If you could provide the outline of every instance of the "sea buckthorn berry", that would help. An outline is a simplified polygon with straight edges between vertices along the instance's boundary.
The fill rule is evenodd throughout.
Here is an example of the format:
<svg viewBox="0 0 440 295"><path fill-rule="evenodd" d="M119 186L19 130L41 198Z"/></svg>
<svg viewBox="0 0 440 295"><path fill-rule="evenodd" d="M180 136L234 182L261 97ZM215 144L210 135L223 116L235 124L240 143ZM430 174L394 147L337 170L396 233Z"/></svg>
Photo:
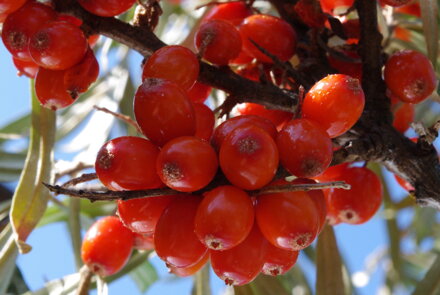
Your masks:
<svg viewBox="0 0 440 295"><path fill-rule="evenodd" d="M157 223L154 238L155 249L159 257L168 264L175 267L190 267L202 260L208 250L199 240L194 232L194 221L197 209L201 200L201 197L190 195L180 195L175 198L165 210Z"/></svg>
<svg viewBox="0 0 440 295"><path fill-rule="evenodd" d="M224 281L228 285L234 285L238 286L246 284L252 281L260 272L264 264L265 255L268 247L268 243L261 233L257 225L255 224L247 237L243 242L229 250L221 251L210 250L211 264L214 271L220 279Z"/></svg>
<svg viewBox="0 0 440 295"><path fill-rule="evenodd" d="M229 181L236 186L246 190L253 190L261 188L270 182L273 178L277 170L279 159L278 150L275 142L266 131L254 125L249 124L235 129L223 141L220 148L219 158L220 166L224 174Z"/></svg>
<svg viewBox="0 0 440 295"><path fill-rule="evenodd" d="M292 251L279 248L272 245L273 244L267 243L269 244L267 250L265 258L265 262L262 269L262 273L269 275L275 276L284 274L293 267L296 263L299 253L298 251Z"/></svg>
<svg viewBox="0 0 440 295"><path fill-rule="evenodd" d="M212 110L207 106L201 103L193 103L193 106L195 114L196 128L195 137L196 137L209 142L211 138L214 128L215 120L215 116Z"/></svg>
<svg viewBox="0 0 440 295"><path fill-rule="evenodd" d="M315 203L305 191L293 191L292 192L272 193L259 196L257 200L256 211L256 219L261 230L266 239L275 246L286 250L297 251L303 249L311 244L317 235L319 227L319 214ZM285 181L278 181L271 184L278 185L289 184Z"/></svg>
<svg viewBox="0 0 440 295"><path fill-rule="evenodd" d="M306 191L309 196L315 204L318 211L319 218L319 222L318 233L319 234L324 226L326 221L327 211L326 201L325 196L323 190L318 190L314 189L312 190ZM313 184L317 183L317 181L312 179L302 178L296 178L290 183L295 184Z"/></svg>
<svg viewBox="0 0 440 295"><path fill-rule="evenodd" d="M191 136L195 134L195 119L194 110L184 90L174 83L163 79L155 78L147 78L138 89L135 95L134 104L134 111L136 120L144 135L157 145L162 146L171 139L182 136Z"/></svg>
<svg viewBox="0 0 440 295"><path fill-rule="evenodd" d="M233 186L228 185L224 186L220 186L206 193L203 200L198 208L195 220L195 232L201 242L211 249L223 251L233 248L242 242L248 235L251 230L254 223L254 209L252 201L249 195L245 191Z"/></svg>
<svg viewBox="0 0 440 295"><path fill-rule="evenodd" d="M4 14L6 15L10 14L18 9L24 5L27 0L3 0L1 1L0 2L0 14Z"/></svg>
<svg viewBox="0 0 440 295"><path fill-rule="evenodd" d="M14 57L13 58L13 62L18 72L17 73L19 76L24 75L28 77L33 79L35 78L39 68L37 64L31 60L32 61L21 60Z"/></svg>
<svg viewBox="0 0 440 295"><path fill-rule="evenodd" d="M156 166L157 172L162 181L169 187L175 190L183 192L191 192L204 188L214 177L218 168L218 161L216 153L209 143L196 137L184 136L169 141L162 149L157 159Z"/></svg>
<svg viewBox="0 0 440 295"><path fill-rule="evenodd" d="M340 74L333 74L326 77L317 82L309 91L306 95L302 106L303 117L307 118L316 122L327 131L328 135L332 138L339 136L349 130L357 121L360 117L364 108L365 100L364 93L358 80L346 75Z"/></svg>
<svg viewBox="0 0 440 295"><path fill-rule="evenodd" d="M361 80L362 76L362 64L360 60L360 56L354 51L343 50L342 53L348 57L357 60L352 62L345 60L338 58L340 57L330 55L328 58L329 64L341 74L344 74L350 76L359 80Z"/></svg>
<svg viewBox="0 0 440 295"><path fill-rule="evenodd" d="M187 91L188 97L192 102L197 103L204 103L209 96L212 90L212 87L203 83L196 81L192 87Z"/></svg>
<svg viewBox="0 0 440 295"><path fill-rule="evenodd" d="M115 16L121 14L131 8L135 2L135 0L92 0L94 1L88 0L78 0L78 3L86 10L93 14L100 16L106 17L110 17Z"/></svg>
<svg viewBox="0 0 440 295"><path fill-rule="evenodd" d="M323 173L313 178L321 182L327 182L336 181L340 180L338 179L344 172L349 166L349 163L345 163L341 164L328 167Z"/></svg>
<svg viewBox="0 0 440 295"><path fill-rule="evenodd" d="M162 184L156 173L155 164L160 150L152 143L148 140L140 137L128 136L122 136L109 141L102 146L98 153L95 164L95 170L100 181L108 188L115 191L152 189L160 187Z"/></svg>
<svg viewBox="0 0 440 295"><path fill-rule="evenodd" d="M64 84L71 97L74 98L78 97L79 94L87 91L92 83L95 82L98 77L99 73L99 65L97 61L93 51L89 48L85 55L81 61L75 65L65 70L64 79Z"/></svg>
<svg viewBox="0 0 440 295"><path fill-rule="evenodd" d="M420 3L417 1L413 1L412 3L395 8L394 12L402 13L411 15L417 17L421 18L421 14Z"/></svg>
<svg viewBox="0 0 440 295"><path fill-rule="evenodd" d="M298 177L313 177L322 173L330 164L333 154L332 147L332 143L327 133L315 122L305 118L292 120L285 125L278 135L276 141L279 152L281 165L292 174Z"/></svg>
<svg viewBox="0 0 440 295"><path fill-rule="evenodd" d="M88 46L87 40L83 32L76 26L68 22L60 21L54 21L46 24L33 34L30 40L29 47L29 51L33 60L40 66L48 69L57 70L62 70L70 68L81 61L87 52Z"/></svg>
<svg viewBox="0 0 440 295"><path fill-rule="evenodd" d="M414 187L408 182L399 176L395 174L394 175L395 179L400 186L404 189L408 191L414 191Z"/></svg>
<svg viewBox="0 0 440 295"><path fill-rule="evenodd" d="M138 250L144 251L153 250L154 248L154 236L150 234L151 235L145 235L137 233L133 233L134 235L134 243L133 247Z"/></svg>
<svg viewBox="0 0 440 295"><path fill-rule="evenodd" d="M40 67L35 78L35 89L37 97L41 105L49 109L55 110L66 107L73 103L76 97L72 97L67 90L64 84L64 76L65 72L64 70L58 71L46 69Z"/></svg>
<svg viewBox="0 0 440 295"><path fill-rule="evenodd" d="M208 250L199 262L198 262L194 265L187 267L181 267L181 268L168 265L168 268L169 272L179 277L187 277L193 275L197 272L203 267L205 266L209 259L209 252Z"/></svg>
<svg viewBox="0 0 440 295"><path fill-rule="evenodd" d="M376 174L367 168L363 167L348 167L339 175L337 180L344 181L351 186L350 190L337 189L332 188L325 191L327 203L328 218L331 223L334 220L350 224L359 224L364 223L373 217L381 205L382 199L382 185L380 180Z"/></svg>
<svg viewBox="0 0 440 295"><path fill-rule="evenodd" d="M401 103L400 105L396 105L393 111L394 115L393 123L393 127L400 132L403 133L409 129L411 123L414 122L415 116L415 109L413 104L407 103Z"/></svg>
<svg viewBox="0 0 440 295"><path fill-rule="evenodd" d="M277 131L274 125L270 120L254 115L240 115L242 116L237 116L229 119L225 121L216 128L213 135L212 139L212 143L215 148L219 149L224 139L228 135L234 130L239 127L249 124L255 125L264 130L275 140L277 135Z"/></svg>
<svg viewBox="0 0 440 295"><path fill-rule="evenodd" d="M201 25L197 31L195 37L195 45L197 49L201 51L203 58L211 63L218 65L227 65L229 61L237 57L241 50L242 44L240 34L234 26L228 22L221 20L209 20Z"/></svg>
<svg viewBox="0 0 440 295"><path fill-rule="evenodd" d="M16 58L29 61L32 60L28 48L29 40L33 34L41 28L47 22L56 19L56 12L49 6L33 1L29 1L16 11L8 16L3 25L2 30L2 40L9 52Z"/></svg>
<svg viewBox="0 0 440 295"><path fill-rule="evenodd" d="M243 2L230 2L216 5L207 13L203 19L203 21L213 20L218 19L227 21L231 23L236 26L239 26L244 18L251 15L252 13L251 9Z"/></svg>
<svg viewBox="0 0 440 295"><path fill-rule="evenodd" d="M273 16L257 14L245 18L239 30L242 37L244 51L262 62L273 63L272 59L259 50L251 41L253 41L271 54L283 61L289 60L295 53L297 40L295 31L288 23L281 19Z"/></svg>
<svg viewBox="0 0 440 295"><path fill-rule="evenodd" d="M299 0L294 6L294 11L305 24L310 27L316 28L320 28L324 27L325 21L326 23L327 18L323 12L320 5L319 6L319 1L309 0Z"/></svg>
<svg viewBox="0 0 440 295"><path fill-rule="evenodd" d="M244 103L237 105L236 110L241 115L254 115L259 116L265 118L269 120L280 130L286 123L292 119L293 113L277 110L266 109L266 107L262 105L254 103Z"/></svg>
<svg viewBox="0 0 440 295"><path fill-rule="evenodd" d="M199 62L196 56L192 51L185 47L177 45L172 45L163 47L156 51L151 55L143 66L142 79L143 81L148 78L162 78L174 82L185 90L189 90L194 85L199 73Z"/></svg>
<svg viewBox="0 0 440 295"><path fill-rule="evenodd" d="M323 11L330 14L333 14L334 10L339 7L343 7L347 8L352 6L354 2L354 0L320 0L320 3Z"/></svg>
<svg viewBox="0 0 440 295"><path fill-rule="evenodd" d="M93 272L103 277L117 273L125 264L128 260L132 251L134 240L134 235L129 229L125 227L117 217L113 216L107 216L95 222L89 229L85 235L83 241L81 251L82 260L89 268Z"/></svg>
<svg viewBox="0 0 440 295"><path fill-rule="evenodd" d="M404 50L395 53L389 58L385 65L384 76L387 86L395 96L404 102L416 104L427 98L434 90L436 86L436 79L435 72L431 63L425 55L416 51L408 50Z"/></svg>
<svg viewBox="0 0 440 295"><path fill-rule="evenodd" d="M158 220L167 206L168 206L175 196L169 195L165 196L152 197L128 200L118 200L118 215L124 225L134 232L145 235L153 235Z"/></svg>

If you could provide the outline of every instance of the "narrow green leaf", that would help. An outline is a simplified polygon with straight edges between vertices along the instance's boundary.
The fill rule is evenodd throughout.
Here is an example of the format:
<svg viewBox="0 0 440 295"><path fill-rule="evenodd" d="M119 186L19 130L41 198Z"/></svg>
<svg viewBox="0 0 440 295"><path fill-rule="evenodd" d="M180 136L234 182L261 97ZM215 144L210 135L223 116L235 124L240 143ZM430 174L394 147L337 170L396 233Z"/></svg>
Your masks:
<svg viewBox="0 0 440 295"><path fill-rule="evenodd" d="M26 239L37 224L39 220L43 215L46 208L49 194L47 190L42 184L42 182L51 182L52 155L55 133L55 112L41 107L36 97L33 85L31 81L32 103L32 121L30 141L24 169L22 173L16 190L14 194L11 210L11 221L16 242L19 248L20 252L25 253L30 251L31 247L25 243Z"/></svg>
<svg viewBox="0 0 440 295"><path fill-rule="evenodd" d="M152 284L158 280L158 275L155 268L152 265L147 259L146 261L142 263L142 264L132 271L130 272L130 276L135 282L140 291L140 292L145 293Z"/></svg>
<svg viewBox="0 0 440 295"><path fill-rule="evenodd" d="M7 289L8 288L14 272L16 258L18 254L17 248L14 242L14 238L12 234L12 230L9 224L0 234L0 280L0 294L5 294Z"/></svg>
<svg viewBox="0 0 440 295"><path fill-rule="evenodd" d="M254 291L254 294L259 295L288 295L292 293L287 291L280 282L277 277L268 276L261 274L250 284L251 289Z"/></svg>
<svg viewBox="0 0 440 295"><path fill-rule="evenodd" d="M432 63L435 69L437 65L438 47L439 30L438 29L438 0L419 0L420 5L423 25L423 29L427 48L428 56Z"/></svg>
<svg viewBox="0 0 440 295"><path fill-rule="evenodd" d="M316 293L318 295L341 295L345 294L345 289L343 275L343 269L342 262L334 233L333 227L329 225L326 225L319 236L317 246L317 270Z"/></svg>
<svg viewBox="0 0 440 295"><path fill-rule="evenodd" d="M81 234L80 210L80 199L74 198L69 198L69 208L68 229L69 227L71 241L74 254L76 268L79 270L82 265L81 252L82 239Z"/></svg>
<svg viewBox="0 0 440 295"><path fill-rule="evenodd" d="M31 114L28 113L18 118L4 126L0 128L0 133L3 134L18 134L23 135L27 133L31 124ZM0 143L6 140L1 138L0 139Z"/></svg>
<svg viewBox="0 0 440 295"><path fill-rule="evenodd" d="M438 255L434 262L429 269L425 275L425 277L417 284L415 289L412 295L431 295L435 294L435 291L440 288L440 279L439 281L440 273L440 255Z"/></svg>
<svg viewBox="0 0 440 295"><path fill-rule="evenodd" d="M303 271L300 266L300 265L297 264L285 274L281 276L278 277L278 279L285 289L289 291L294 290L292 289L297 288L301 289L303 295L310 295L312 294L312 290L310 285Z"/></svg>
<svg viewBox="0 0 440 295"><path fill-rule="evenodd" d="M36 291L32 292L31 291L21 294L24 295L67 295L72 293L77 287L80 280L80 276L79 272L74 274L68 275L58 279L47 282L44 287Z"/></svg>

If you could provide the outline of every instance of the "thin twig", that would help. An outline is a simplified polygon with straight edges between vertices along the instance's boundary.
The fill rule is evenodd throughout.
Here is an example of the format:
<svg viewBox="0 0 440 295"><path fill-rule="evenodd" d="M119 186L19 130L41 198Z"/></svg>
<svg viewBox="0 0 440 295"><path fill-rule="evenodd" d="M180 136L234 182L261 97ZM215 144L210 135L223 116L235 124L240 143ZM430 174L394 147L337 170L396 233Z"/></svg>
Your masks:
<svg viewBox="0 0 440 295"><path fill-rule="evenodd" d="M86 174L82 174L81 176L71 179L63 184L62 187L65 188L89 181L97 179L97 174L95 173L88 173Z"/></svg>
<svg viewBox="0 0 440 295"><path fill-rule="evenodd" d="M337 181L333 182L330 182L310 184L289 184L273 186L269 186L261 189L257 191L252 192L251 195L259 195L276 193L296 191L305 191L325 189L334 188L339 189L350 190L352 186L342 181Z"/></svg>
<svg viewBox="0 0 440 295"><path fill-rule="evenodd" d="M80 279L77 290L76 291L76 295L85 295L89 294L91 279L93 276L93 272L87 267L89 266L84 265L80 270Z"/></svg>
<svg viewBox="0 0 440 295"><path fill-rule="evenodd" d="M118 113L112 111L108 109L103 107L99 107L95 105L93 106L96 110L113 115L116 118L123 121L128 124L132 126L140 133L142 133L142 131L137 123L132 119L128 116Z"/></svg>

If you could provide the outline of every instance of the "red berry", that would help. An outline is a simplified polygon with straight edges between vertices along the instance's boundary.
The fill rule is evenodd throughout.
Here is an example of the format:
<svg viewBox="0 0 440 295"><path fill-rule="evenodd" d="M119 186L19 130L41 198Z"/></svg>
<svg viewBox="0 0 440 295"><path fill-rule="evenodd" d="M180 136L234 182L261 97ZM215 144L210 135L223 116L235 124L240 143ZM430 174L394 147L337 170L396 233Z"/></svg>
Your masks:
<svg viewBox="0 0 440 295"><path fill-rule="evenodd" d="M241 126L249 124L255 125L264 130L275 140L277 135L277 131L275 127L271 121L262 117L254 115L243 115L231 118L225 121L216 128L212 137L212 143L215 148L219 149L225 137L229 135L232 131Z"/></svg>
<svg viewBox="0 0 440 295"><path fill-rule="evenodd" d="M312 177L320 174L329 166L333 156L332 143L329 137L325 131L321 126L311 120L305 119L298 119L289 121L279 133L276 141L279 152L281 163L287 171L298 177Z"/></svg>
<svg viewBox="0 0 440 295"><path fill-rule="evenodd" d="M168 206L175 196L171 195L165 196L152 197L128 200L125 201L121 200L118 201L118 215L124 225L134 232L145 235L153 235L158 220L167 206Z"/></svg>
<svg viewBox="0 0 440 295"><path fill-rule="evenodd" d="M224 280L227 285L243 285L252 281L260 272L264 264L265 255L268 247L268 243L261 233L256 224L255 224L246 239L241 243L232 249L221 251L210 250L211 264L214 271L221 280Z"/></svg>
<svg viewBox="0 0 440 295"><path fill-rule="evenodd" d="M156 173L155 164L160 150L152 143L148 140L143 138L130 136L123 136L111 140L104 144L98 153L95 164L95 170L100 181L109 189L118 191L127 190L135 190L152 189L160 187L162 184Z"/></svg>
<svg viewBox="0 0 440 295"><path fill-rule="evenodd" d="M169 270L169 272L174 274L179 277L187 277L193 275L198 271L204 266L205 266L209 259L209 252L207 251L203 257L202 256L201 260L194 265L187 267L175 267L170 265L168 266Z"/></svg>
<svg viewBox="0 0 440 295"><path fill-rule="evenodd" d="M281 19L273 16L257 14L247 17L243 22L240 28L240 33L242 37L244 51L250 55L258 59L263 62L273 63L272 59L267 56L258 49L250 40L253 41L273 55L274 55L283 61L289 60L295 53L297 40L295 31L293 29L288 23Z"/></svg>
<svg viewBox="0 0 440 295"><path fill-rule="evenodd" d="M399 7L407 4L411 2L413 0L380 0L380 3L383 4L395 7Z"/></svg>
<svg viewBox="0 0 440 295"><path fill-rule="evenodd" d="M398 98L404 102L416 104L427 98L435 89L437 80L436 79L435 72L431 63L426 56L418 52L410 50L405 50L394 53L385 64L384 76L387 86L391 91Z"/></svg>
<svg viewBox="0 0 440 295"><path fill-rule="evenodd" d="M326 15L322 11L318 1L310 0L298 0L294 6L294 10L295 12L307 26L314 28L320 28L324 27L324 25L327 19Z"/></svg>
<svg viewBox="0 0 440 295"><path fill-rule="evenodd" d="M199 196L185 195L176 197L165 210L157 223L154 238L155 249L159 257L168 264L175 267L190 267L198 263L205 256L207 249L198 239L194 232L194 221L197 209L201 200Z"/></svg>
<svg viewBox="0 0 440 295"><path fill-rule="evenodd" d="M334 8L343 7L350 7L353 5L354 1L355 0L320 0L320 3L323 11L327 13L333 14L333 11L336 9Z"/></svg>
<svg viewBox="0 0 440 295"><path fill-rule="evenodd" d="M32 60L28 48L29 40L33 34L41 28L47 22L56 19L56 12L48 6L34 1L29 1L16 11L8 16L3 25L2 30L2 38L6 48L16 58L29 61Z"/></svg>
<svg viewBox="0 0 440 295"><path fill-rule="evenodd" d="M394 12L403 13L415 16L420 18L421 16L421 12L420 5L418 1L414 1L410 4L404 5L405 6L397 7L394 11Z"/></svg>
<svg viewBox="0 0 440 295"><path fill-rule="evenodd" d="M123 267L130 257L134 242L134 236L132 232L122 224L118 218L113 216L109 216L101 219L94 223L89 229L85 235L83 241L81 251L82 260L89 268L93 272L101 276L108 276L116 273Z"/></svg>
<svg viewBox="0 0 440 295"><path fill-rule="evenodd" d="M294 191L292 192L274 193L262 195L257 199L256 212L256 219L263 234L267 240L277 247L288 250L295 251L303 249L311 244L317 235L319 228L319 214L315 203L306 192L300 191ZM271 184L277 185L282 184L287 184L287 181L278 181Z"/></svg>
<svg viewBox="0 0 440 295"><path fill-rule="evenodd" d="M331 55L328 58L329 64L341 74L347 75L357 79L361 81L362 75L362 63L361 63L359 55L354 51L347 51L345 50L341 52L348 57L351 58L355 59L359 59L359 62L350 62Z"/></svg>
<svg viewBox="0 0 440 295"><path fill-rule="evenodd" d="M221 20L209 20L201 25L197 31L195 37L195 45L198 50L202 50L203 58L209 62L218 65L227 65L230 61L238 56L242 48L242 44L240 34L234 26L228 22Z"/></svg>
<svg viewBox="0 0 440 295"><path fill-rule="evenodd" d="M169 187L175 190L183 192L191 192L204 188L214 177L218 168L218 162L216 153L209 143L196 137L184 136L169 141L162 149L157 159L156 166L157 172L162 181Z"/></svg>
<svg viewBox="0 0 440 295"><path fill-rule="evenodd" d="M88 44L86 37L78 27L68 22L60 21L54 21L46 24L33 34L30 40L29 47L29 51L33 60L40 66L48 69L57 70L62 70L67 69L75 65L81 61L87 52Z"/></svg>
<svg viewBox="0 0 440 295"><path fill-rule="evenodd" d="M297 260L299 252L297 251L292 251L283 249L276 247L269 243L266 254L265 258L265 262L263 266L262 271L264 274L273 276L285 274L289 270L294 266Z"/></svg>
<svg viewBox="0 0 440 295"><path fill-rule="evenodd" d="M93 14L105 17L109 17L118 15L126 11L131 8L131 7L135 2L135 0L82 0L78 0L78 3L86 10Z"/></svg>
<svg viewBox="0 0 440 295"><path fill-rule="evenodd" d="M192 51L185 47L177 45L173 45L171 46L166 46L156 51L151 55L143 66L142 79L143 81L148 78L162 78L173 82L186 90L190 89L194 85L199 73L199 62L196 56Z"/></svg>
<svg viewBox="0 0 440 295"><path fill-rule="evenodd" d="M307 93L303 103L302 111L304 117L312 120L318 123L327 131L328 135L332 138L339 136L349 130L357 121L360 117L364 108L365 100L364 93L358 80L346 75L340 74L333 74L326 77L317 82Z"/></svg>
<svg viewBox="0 0 440 295"><path fill-rule="evenodd" d="M373 217L381 205L382 199L382 185L380 180L376 174L367 168L361 167L348 167L341 170L341 174L337 176L337 180L344 181L352 186L350 190L337 189L333 189L326 190L326 194L328 215L330 222L342 222L352 224L359 224L364 223Z"/></svg>
<svg viewBox="0 0 440 295"><path fill-rule="evenodd" d="M35 78L38 71L38 65L34 63L36 62L31 61L21 60L14 57L13 58L13 62L18 71L17 73L19 76L24 75L28 77L33 79Z"/></svg>
<svg viewBox="0 0 440 295"><path fill-rule="evenodd" d="M144 235L136 233L134 233L134 243L133 247L138 250L145 251L153 250L154 248L154 239L153 235Z"/></svg>
<svg viewBox="0 0 440 295"><path fill-rule="evenodd" d="M253 103L244 103L237 105L236 110L241 115L254 115L259 116L265 118L269 120L280 130L286 123L292 119L293 113L277 110L266 109L266 107L262 105Z"/></svg>
<svg viewBox="0 0 440 295"><path fill-rule="evenodd" d="M80 62L73 66L65 70L64 79L64 85L71 97L77 97L81 93L83 93L87 91L92 83L95 82L98 77L99 73L99 65L97 61L93 51L89 48L85 55Z"/></svg>
<svg viewBox="0 0 440 295"><path fill-rule="evenodd" d="M144 135L157 145L162 146L171 139L182 136L191 136L195 134L195 117L193 107L186 94L177 84L163 79L153 78L147 78L138 89L135 95L134 104L134 111L136 120Z"/></svg>
<svg viewBox="0 0 440 295"><path fill-rule="evenodd" d="M1 1L0 2L0 14L4 14L6 15L10 14L18 9L24 5L27 0L3 0Z"/></svg>
<svg viewBox="0 0 440 295"><path fill-rule="evenodd" d="M197 103L204 103L210 94L212 90L213 89L209 86L200 82L196 81L194 85L187 91L188 97L192 102Z"/></svg>
<svg viewBox="0 0 440 295"><path fill-rule="evenodd" d="M201 242L211 249L223 251L233 248L242 242L247 236L251 230L254 223L254 210L252 201L248 194L242 190L233 186L220 186L206 193L203 200L198 208L195 220L195 232Z"/></svg>
<svg viewBox="0 0 440 295"><path fill-rule="evenodd" d="M66 107L73 103L77 97L72 97L67 90L64 84L64 78L65 72L64 70L58 71L46 69L40 67L37 73L35 80L35 89L37 97L41 105L49 109L55 110Z"/></svg>
<svg viewBox="0 0 440 295"><path fill-rule="evenodd" d="M215 120L215 116L212 110L207 106L201 103L193 103L193 106L195 114L196 128L195 137L199 138L208 142L210 141L214 128Z"/></svg>
<svg viewBox="0 0 440 295"><path fill-rule="evenodd" d="M250 8L243 2L230 2L216 5L207 13L203 19L203 21L218 19L227 21L236 26L240 25L243 19L250 15L252 13Z"/></svg>
<svg viewBox="0 0 440 295"><path fill-rule="evenodd" d="M409 128L411 123L414 122L415 116L415 109L413 104L407 103L400 103L402 104L396 106L393 111L394 115L393 123L393 127L400 132L403 133Z"/></svg>
<svg viewBox="0 0 440 295"><path fill-rule="evenodd" d="M274 141L266 131L254 125L248 124L237 128L226 137L221 145L220 149L219 158L220 166L227 179L233 184L243 189L250 190L258 189L264 186L270 182L277 171L279 159L278 150Z"/></svg>

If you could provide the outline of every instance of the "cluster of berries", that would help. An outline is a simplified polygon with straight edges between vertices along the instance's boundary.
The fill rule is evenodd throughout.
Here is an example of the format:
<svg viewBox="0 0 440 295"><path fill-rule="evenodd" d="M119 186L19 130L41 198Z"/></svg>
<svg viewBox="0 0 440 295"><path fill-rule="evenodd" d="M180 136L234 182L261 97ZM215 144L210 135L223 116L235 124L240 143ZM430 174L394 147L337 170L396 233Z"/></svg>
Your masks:
<svg viewBox="0 0 440 295"><path fill-rule="evenodd" d="M2 30L2 39L5 46L12 55L14 63L20 73L35 79L35 87L37 96L41 104L46 107L54 110L70 105L82 93L86 91L97 78L99 73L99 65L90 47L97 40L97 36L86 37L80 27L82 21L72 16L59 14L49 4L45 4L32 0L27 1L8 1L11 9L0 11L5 17Z"/></svg>

